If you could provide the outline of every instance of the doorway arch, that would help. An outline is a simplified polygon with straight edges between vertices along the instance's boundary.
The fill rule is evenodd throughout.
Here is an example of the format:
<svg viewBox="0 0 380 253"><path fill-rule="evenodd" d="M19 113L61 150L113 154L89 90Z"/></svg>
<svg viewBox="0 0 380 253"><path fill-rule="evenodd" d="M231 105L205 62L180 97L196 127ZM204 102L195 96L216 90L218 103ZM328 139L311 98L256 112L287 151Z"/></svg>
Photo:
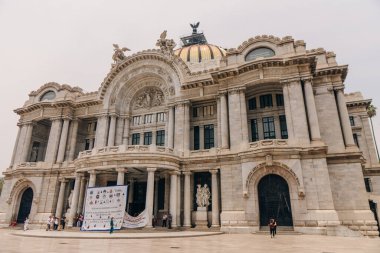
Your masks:
<svg viewBox="0 0 380 253"><path fill-rule="evenodd" d="M17 219L17 223L23 223L30 213L33 201L33 191L31 187L28 187L23 193L21 198L18 212Z"/></svg>
<svg viewBox="0 0 380 253"><path fill-rule="evenodd" d="M275 174L268 174L260 179L258 186L259 211L260 219L260 226L267 226L269 222L269 219L274 218L279 226L293 226L292 212L290 199L289 188L288 184L286 180L280 176Z"/></svg>

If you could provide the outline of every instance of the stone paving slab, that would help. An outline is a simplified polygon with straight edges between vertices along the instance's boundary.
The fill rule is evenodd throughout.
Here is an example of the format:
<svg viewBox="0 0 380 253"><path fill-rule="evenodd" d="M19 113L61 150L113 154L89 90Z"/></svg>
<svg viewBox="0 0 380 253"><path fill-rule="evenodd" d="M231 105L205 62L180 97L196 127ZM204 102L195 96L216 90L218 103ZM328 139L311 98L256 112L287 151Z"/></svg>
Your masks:
<svg viewBox="0 0 380 253"><path fill-rule="evenodd" d="M70 231L55 231L35 230L31 230L25 231L21 230L11 231L12 235L18 236L29 237L52 238L80 239L141 239L164 238L170 238L193 237L207 236L218 235L223 234L223 232L212 232L190 231L184 231L162 232L153 232L143 233L142 232L134 233L132 232L126 233L115 231L112 235L108 232L84 232L76 231L78 232Z"/></svg>

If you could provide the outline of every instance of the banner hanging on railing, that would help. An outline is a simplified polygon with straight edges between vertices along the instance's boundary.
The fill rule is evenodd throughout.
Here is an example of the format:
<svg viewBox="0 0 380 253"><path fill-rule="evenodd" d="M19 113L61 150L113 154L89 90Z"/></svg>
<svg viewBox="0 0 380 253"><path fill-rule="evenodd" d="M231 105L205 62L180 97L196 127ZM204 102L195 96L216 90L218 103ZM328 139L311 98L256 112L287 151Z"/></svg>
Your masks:
<svg viewBox="0 0 380 253"><path fill-rule="evenodd" d="M109 230L111 217L115 218L114 219L114 229L120 229L123 223L125 211L127 195L127 186L112 186L108 187L93 187L87 189L85 204L84 222L81 228L82 231Z"/></svg>
<svg viewBox="0 0 380 253"><path fill-rule="evenodd" d="M148 216L146 210L145 210L139 214L139 215L135 217L131 216L126 212L125 211L124 219L122 227L129 228L137 228L144 227L147 225L148 221Z"/></svg>

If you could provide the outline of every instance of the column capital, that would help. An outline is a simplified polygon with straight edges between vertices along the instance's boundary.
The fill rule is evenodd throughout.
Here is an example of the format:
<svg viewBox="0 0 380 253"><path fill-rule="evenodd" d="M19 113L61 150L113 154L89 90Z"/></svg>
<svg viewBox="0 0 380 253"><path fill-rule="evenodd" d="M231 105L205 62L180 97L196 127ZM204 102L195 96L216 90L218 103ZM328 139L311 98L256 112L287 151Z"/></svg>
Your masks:
<svg viewBox="0 0 380 253"><path fill-rule="evenodd" d="M94 170L89 170L88 173L91 174L96 174L94 175L98 174L98 171Z"/></svg>
<svg viewBox="0 0 380 253"><path fill-rule="evenodd" d="M343 92L344 90L344 85L339 85L337 86L333 86L333 90L339 92Z"/></svg>
<svg viewBox="0 0 380 253"><path fill-rule="evenodd" d="M245 86L240 86L242 87L236 87L228 89L228 94L240 94L241 92L245 92L246 88Z"/></svg>
<svg viewBox="0 0 380 253"><path fill-rule="evenodd" d="M57 116L55 117L51 117L50 119L52 122L57 121L63 120L62 119L62 117L61 116Z"/></svg>
<svg viewBox="0 0 380 253"><path fill-rule="evenodd" d="M128 171L128 169L126 168L117 168L115 169L118 173L119 172L127 173Z"/></svg>
<svg viewBox="0 0 380 253"><path fill-rule="evenodd" d="M180 100L182 101L177 101L175 102L175 106L187 106L191 104L190 100Z"/></svg>
<svg viewBox="0 0 380 253"><path fill-rule="evenodd" d="M152 167L148 167L147 170L147 172L154 172L158 169L153 167Z"/></svg>
<svg viewBox="0 0 380 253"><path fill-rule="evenodd" d="M212 169L208 171L212 174L213 174L213 175L218 173L218 169Z"/></svg>
<svg viewBox="0 0 380 253"><path fill-rule="evenodd" d="M193 173L190 171L183 171L182 173L186 176L191 176Z"/></svg>
<svg viewBox="0 0 380 253"><path fill-rule="evenodd" d="M217 94L218 99L219 97L226 96L228 94L228 90L219 90Z"/></svg>
<svg viewBox="0 0 380 253"><path fill-rule="evenodd" d="M295 84L300 84L301 78L297 77L293 77L295 78L288 78L280 80L280 83L284 85L292 84L297 83Z"/></svg>
<svg viewBox="0 0 380 253"><path fill-rule="evenodd" d="M84 173L82 172L75 172L75 178L83 177L84 175Z"/></svg>
<svg viewBox="0 0 380 253"><path fill-rule="evenodd" d="M59 177L59 182L63 183L67 183L68 181L69 180L63 177L61 177L60 179Z"/></svg>
<svg viewBox="0 0 380 253"><path fill-rule="evenodd" d="M180 172L178 171L170 171L169 174L172 175L178 175L176 176L180 175Z"/></svg>

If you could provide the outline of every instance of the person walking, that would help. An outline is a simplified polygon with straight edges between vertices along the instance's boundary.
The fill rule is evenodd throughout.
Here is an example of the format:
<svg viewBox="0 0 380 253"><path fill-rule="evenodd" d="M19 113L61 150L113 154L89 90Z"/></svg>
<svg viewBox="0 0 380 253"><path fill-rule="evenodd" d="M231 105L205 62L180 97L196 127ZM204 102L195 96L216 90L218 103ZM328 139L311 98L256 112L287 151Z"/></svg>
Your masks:
<svg viewBox="0 0 380 253"><path fill-rule="evenodd" d="M276 235L277 231L277 223L276 219L272 219L274 220L274 235Z"/></svg>
<svg viewBox="0 0 380 253"><path fill-rule="evenodd" d="M28 230L29 220L29 218L27 217L24 222L24 231Z"/></svg>
<svg viewBox="0 0 380 253"><path fill-rule="evenodd" d="M166 213L164 213L162 220L162 227L166 227L167 225L167 217L168 217Z"/></svg>
<svg viewBox="0 0 380 253"><path fill-rule="evenodd" d="M269 226L271 238L275 237L275 225L276 227L275 223L276 224L274 219L270 219L268 226Z"/></svg>
<svg viewBox="0 0 380 253"><path fill-rule="evenodd" d="M114 222L113 217L111 217L110 224L110 234L112 234L114 230Z"/></svg>

